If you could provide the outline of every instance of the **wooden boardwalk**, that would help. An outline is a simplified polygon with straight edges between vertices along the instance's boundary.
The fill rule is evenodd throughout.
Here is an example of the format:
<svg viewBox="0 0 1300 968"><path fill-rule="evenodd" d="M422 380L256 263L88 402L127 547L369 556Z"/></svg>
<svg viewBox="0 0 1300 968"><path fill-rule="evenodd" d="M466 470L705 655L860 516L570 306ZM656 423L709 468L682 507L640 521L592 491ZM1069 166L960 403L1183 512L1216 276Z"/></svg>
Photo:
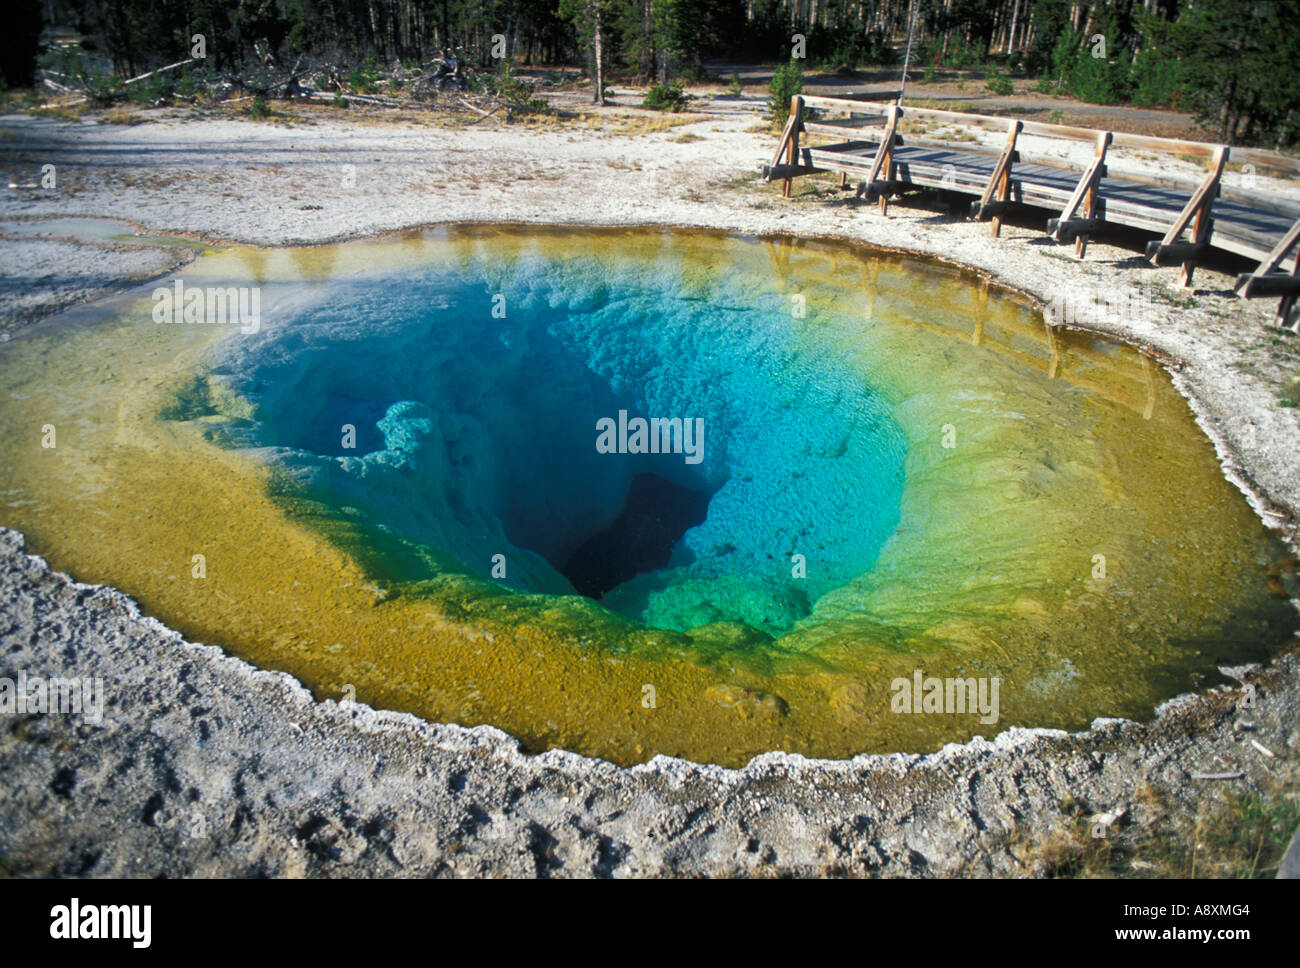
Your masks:
<svg viewBox="0 0 1300 968"><path fill-rule="evenodd" d="M1155 265L1182 265L1182 284L1190 286L1195 266L1213 247L1259 262L1255 271L1239 275L1236 288L1243 297L1280 296L1276 324L1288 326L1300 289L1300 257L1293 252L1300 240L1300 203L1225 184L1223 174L1230 157L1247 172L1264 168L1288 176L1300 175L1300 162L1278 153L937 110L824 97L793 97L790 118L770 165L763 167L766 180L782 180L788 197L792 178L820 172L839 173L841 187L854 187L859 198L878 202L886 215L889 199L914 191L934 188L973 195L971 218L991 221L993 234L999 235L1001 215L1016 204L1057 213L1047 221L1047 233L1058 242L1074 241L1077 255L1085 257L1089 234L1113 223L1161 235L1146 246L1146 257ZM1200 181L1108 173L1106 159L1111 147L1197 158L1208 170ZM897 130L903 118L1006 132L1002 148L905 135ZM1094 146L1090 165L1077 167L1050 153L1031 153L1021 138L1084 141ZM841 139L826 144L800 146L801 133ZM848 115L844 120L812 119L810 111Z"/></svg>

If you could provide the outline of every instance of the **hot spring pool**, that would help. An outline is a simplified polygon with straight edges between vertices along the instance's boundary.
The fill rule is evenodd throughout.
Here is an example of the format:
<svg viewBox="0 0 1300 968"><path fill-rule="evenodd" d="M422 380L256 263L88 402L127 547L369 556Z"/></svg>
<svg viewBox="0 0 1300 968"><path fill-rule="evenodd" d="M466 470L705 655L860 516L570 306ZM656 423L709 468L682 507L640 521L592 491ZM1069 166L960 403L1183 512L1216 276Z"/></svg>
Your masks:
<svg viewBox="0 0 1300 968"><path fill-rule="evenodd" d="M1 518L61 571L128 591L146 610L189 636L298 677L321 698L349 698L442 721L499 726L535 750L559 747L630 764L660 752L735 766L768 749L839 758L861 752L924 751L1017 725L1082 728L1097 716L1147 717L1160 701L1217 679L1216 665L1266 659L1298 626L1294 610L1269 587L1268 567L1286 553L1220 471L1213 450L1163 371L1133 349L1048 327L1027 300L948 266L835 244L670 231L463 227L316 248L212 250L175 277L47 321L0 348ZM934 678L998 688L996 709L900 708ZM244 324L185 321L186 293L244 288ZM174 322L154 289L180 295Z"/></svg>

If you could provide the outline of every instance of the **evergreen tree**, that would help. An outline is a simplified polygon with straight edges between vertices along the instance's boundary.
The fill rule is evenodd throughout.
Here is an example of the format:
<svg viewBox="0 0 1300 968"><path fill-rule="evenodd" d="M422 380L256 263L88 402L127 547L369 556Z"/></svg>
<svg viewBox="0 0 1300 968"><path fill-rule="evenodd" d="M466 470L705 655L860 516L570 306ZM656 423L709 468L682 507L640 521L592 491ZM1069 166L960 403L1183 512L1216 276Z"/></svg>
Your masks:
<svg viewBox="0 0 1300 968"><path fill-rule="evenodd" d="M1185 8L1175 22L1147 23L1158 51L1179 61L1182 83L1199 120L1216 130L1226 144L1264 140L1280 146L1294 144L1300 136L1300 80L1295 67L1295 58L1300 49L1300 0L1277 0L1267 3L1242 3L1237 0L1201 0Z"/></svg>

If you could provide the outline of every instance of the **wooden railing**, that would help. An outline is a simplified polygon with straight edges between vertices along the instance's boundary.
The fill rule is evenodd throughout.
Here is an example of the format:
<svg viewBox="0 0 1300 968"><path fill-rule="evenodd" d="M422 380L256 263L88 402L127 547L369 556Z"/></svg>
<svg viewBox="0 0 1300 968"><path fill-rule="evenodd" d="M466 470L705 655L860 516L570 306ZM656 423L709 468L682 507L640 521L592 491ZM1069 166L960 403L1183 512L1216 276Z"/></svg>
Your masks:
<svg viewBox="0 0 1300 968"><path fill-rule="evenodd" d="M879 201L881 213L887 215L889 199L914 188L937 187L976 195L970 214L978 221L990 221L994 236L1000 234L1001 218L1011 205L1021 203L1060 211L1046 223L1049 235L1058 242L1074 241L1078 257L1085 257L1089 236L1109 222L1160 233L1146 248L1146 258L1157 266L1181 265L1181 283L1190 286L1195 266L1213 246L1260 261L1255 271L1238 276L1237 289L1243 297L1281 296L1277 322L1285 326L1300 293L1300 256L1290 255L1300 242L1300 203L1251 189L1223 184L1228 161L1290 177L1300 176L1300 160L1276 152L1092 129L1074 126L842 98L796 95L771 163L763 169L767 180L782 180L782 195L789 198L793 177L838 170L841 188L856 177L858 197ZM1199 160L1208 170L1200 179L1127 170L1111 179L1111 187L1148 187L1147 201L1113 197L1106 189L1108 155L1114 148ZM899 123L905 118L1006 133L1001 147L902 133ZM936 148L978 161L959 178L916 159L900 176L897 153L900 147ZM1087 165L1047 152L1025 150L1023 137L1089 143L1094 150ZM843 143L800 147L802 133L843 138ZM1077 175L1071 190L1060 185L1061 171ZM1214 205L1219 198L1228 203L1216 224ZM1171 206L1186 197L1176 216L1170 218ZM971 181L974 173L988 170L980 184ZM838 123L820 115L847 115Z"/></svg>

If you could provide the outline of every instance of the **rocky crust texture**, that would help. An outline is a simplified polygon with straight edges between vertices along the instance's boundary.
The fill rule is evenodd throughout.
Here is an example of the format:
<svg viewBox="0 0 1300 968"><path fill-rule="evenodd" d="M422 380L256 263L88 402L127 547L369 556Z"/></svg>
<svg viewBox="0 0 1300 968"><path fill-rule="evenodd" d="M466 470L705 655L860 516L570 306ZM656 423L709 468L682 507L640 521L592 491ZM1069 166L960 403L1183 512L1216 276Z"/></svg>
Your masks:
<svg viewBox="0 0 1300 968"><path fill-rule="evenodd" d="M288 675L257 670L215 648L191 643L140 612L116 590L74 583L24 551L21 535L0 530L0 676L103 676L105 709L98 725L76 715L25 714L5 717L0 742L0 858L12 874L108 876L491 875L537 876L852 875L1007 875L1033 873L1044 864L1034 846L1061 822L1064 803L1145 823L1143 789L1162 790L1166 808L1189 807L1212 781L1197 775L1241 772L1246 787L1293 784L1300 741L1300 656L1288 654L1267 669L1230 670L1255 686L1251 736L1274 753L1268 758L1242 739L1237 708L1242 688L1220 689L1166 703L1152 725L1100 719L1084 734L1019 729L929 755L862 756L837 763L772 752L735 771L662 757L628 770L560 751L529 757L500 730L433 724L351 703L317 702Z"/></svg>
<svg viewBox="0 0 1300 968"><path fill-rule="evenodd" d="M90 242L84 239L30 238L7 236L0 229L0 240L4 253L4 269L0 273L0 341L7 340L11 332L30 322L78 303L110 294L130 285L166 274L193 257L194 252L180 248Z"/></svg>

